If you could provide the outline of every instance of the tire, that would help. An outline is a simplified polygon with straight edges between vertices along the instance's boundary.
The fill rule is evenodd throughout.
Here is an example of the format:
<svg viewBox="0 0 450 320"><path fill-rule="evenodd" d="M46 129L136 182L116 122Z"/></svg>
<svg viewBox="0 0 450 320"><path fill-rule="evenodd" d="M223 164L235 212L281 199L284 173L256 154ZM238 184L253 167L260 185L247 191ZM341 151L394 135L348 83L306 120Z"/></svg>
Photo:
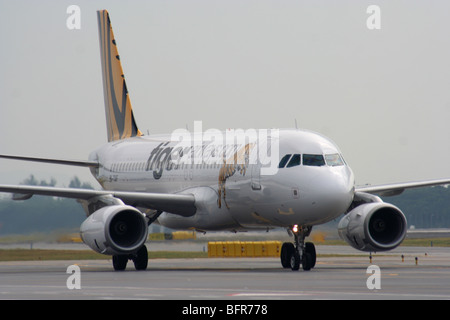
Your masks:
<svg viewBox="0 0 450 320"><path fill-rule="evenodd" d="M310 254L311 256L311 268L314 268L316 264L316 252L314 244L310 242L306 242L308 243L305 243L305 252Z"/></svg>
<svg viewBox="0 0 450 320"><path fill-rule="evenodd" d="M136 270L146 270L148 265L148 253L147 249L145 245L143 245L138 251L133 259L134 265Z"/></svg>
<svg viewBox="0 0 450 320"><path fill-rule="evenodd" d="M282 245L280 257L283 268L291 268L290 261L292 255L295 250L294 246L292 243L286 242Z"/></svg>
<svg viewBox="0 0 450 320"><path fill-rule="evenodd" d="M310 253L306 252L303 256L302 267L304 271L309 271L312 267L312 257Z"/></svg>
<svg viewBox="0 0 450 320"><path fill-rule="evenodd" d="M296 271L299 270L300 264L300 256L299 254L295 249L291 256L290 262L290 266L292 271Z"/></svg>
<svg viewBox="0 0 450 320"><path fill-rule="evenodd" d="M115 271L122 271L126 269L126 267L128 260L128 256L124 255L114 255L113 258L113 266Z"/></svg>

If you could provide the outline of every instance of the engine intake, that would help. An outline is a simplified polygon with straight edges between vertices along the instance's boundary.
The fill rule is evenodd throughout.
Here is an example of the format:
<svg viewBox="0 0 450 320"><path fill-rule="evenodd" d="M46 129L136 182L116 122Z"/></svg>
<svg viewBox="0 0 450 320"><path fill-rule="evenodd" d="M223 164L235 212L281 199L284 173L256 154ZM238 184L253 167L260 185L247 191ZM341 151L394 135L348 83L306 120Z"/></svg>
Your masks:
<svg viewBox="0 0 450 320"><path fill-rule="evenodd" d="M390 204L381 202L363 204L355 208L342 218L338 226L338 230L340 237L353 247L362 251L374 252L391 250L400 245L406 235L407 225L406 218L402 212L396 207Z"/></svg>
<svg viewBox="0 0 450 320"><path fill-rule="evenodd" d="M80 228L80 234L83 242L95 251L104 254L114 255L135 253L145 242L147 238L148 227L144 216L140 211L133 207L124 205L107 206L96 211L87 218L82 224Z"/></svg>

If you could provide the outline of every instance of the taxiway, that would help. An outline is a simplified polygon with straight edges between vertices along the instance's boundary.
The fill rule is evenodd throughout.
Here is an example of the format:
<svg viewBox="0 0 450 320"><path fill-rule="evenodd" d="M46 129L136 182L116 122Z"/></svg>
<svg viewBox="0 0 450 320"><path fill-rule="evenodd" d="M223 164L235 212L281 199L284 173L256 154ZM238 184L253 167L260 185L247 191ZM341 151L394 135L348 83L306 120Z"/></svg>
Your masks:
<svg viewBox="0 0 450 320"><path fill-rule="evenodd" d="M135 271L132 262L124 272L114 272L110 260L63 261L0 262L0 299L112 299L219 300L253 299L262 300L319 299L450 299L450 248L422 248L402 247L388 254L374 254L371 262L368 256L353 256L319 257L315 268L308 272L282 269L278 258L215 258L193 259L153 259L149 261L149 268L145 271ZM75 264L80 267L80 289L68 289L67 284L68 276L67 267ZM367 268L371 265L377 265L380 269L380 289L368 289L367 284L368 277ZM331 248L318 246L318 254L331 250L337 254L343 248L334 246Z"/></svg>

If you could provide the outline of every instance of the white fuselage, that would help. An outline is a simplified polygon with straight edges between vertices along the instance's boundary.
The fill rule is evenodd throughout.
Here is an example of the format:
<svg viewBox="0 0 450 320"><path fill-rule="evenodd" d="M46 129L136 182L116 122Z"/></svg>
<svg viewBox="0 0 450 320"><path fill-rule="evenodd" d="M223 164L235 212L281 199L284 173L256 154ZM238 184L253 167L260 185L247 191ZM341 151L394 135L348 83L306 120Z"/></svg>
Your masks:
<svg viewBox="0 0 450 320"><path fill-rule="evenodd" d="M167 160L167 156L176 144L169 135L136 137L109 143L99 148L90 155L90 160L98 161L102 166L92 173L105 190L164 193L193 193L196 197L197 212L194 216L184 217L164 212L157 221L167 227L178 229L221 230L226 229L233 230L259 228L288 227L295 225L313 225L325 223L345 213L353 200L354 192L354 179L353 172L343 160L337 146L328 139L318 134L306 131L285 129L279 131L278 142L279 157L276 164L276 174L261 174L261 165L253 163L227 167L221 163L171 164ZM286 162L278 169L278 163L285 157Z"/></svg>

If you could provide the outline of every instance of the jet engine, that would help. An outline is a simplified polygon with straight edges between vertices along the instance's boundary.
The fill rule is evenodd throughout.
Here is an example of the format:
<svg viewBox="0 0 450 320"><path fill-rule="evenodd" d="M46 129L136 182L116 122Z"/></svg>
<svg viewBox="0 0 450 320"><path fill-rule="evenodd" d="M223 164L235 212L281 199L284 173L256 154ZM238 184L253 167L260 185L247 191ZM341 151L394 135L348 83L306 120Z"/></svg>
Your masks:
<svg viewBox="0 0 450 320"><path fill-rule="evenodd" d="M103 254L116 255L133 254L143 245L147 238L148 226L144 215L140 211L133 207L125 205L112 205L101 208L90 215L82 224L80 228L80 234L83 242L95 251Z"/></svg>
<svg viewBox="0 0 450 320"><path fill-rule="evenodd" d="M366 203L358 206L345 215L340 221L338 226L338 230L340 237L357 250L372 252L392 250L402 242L406 235L407 225L406 218L402 212L396 206L382 202L375 202L373 203Z"/></svg>

